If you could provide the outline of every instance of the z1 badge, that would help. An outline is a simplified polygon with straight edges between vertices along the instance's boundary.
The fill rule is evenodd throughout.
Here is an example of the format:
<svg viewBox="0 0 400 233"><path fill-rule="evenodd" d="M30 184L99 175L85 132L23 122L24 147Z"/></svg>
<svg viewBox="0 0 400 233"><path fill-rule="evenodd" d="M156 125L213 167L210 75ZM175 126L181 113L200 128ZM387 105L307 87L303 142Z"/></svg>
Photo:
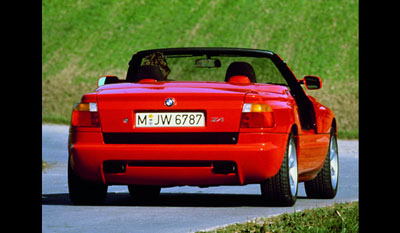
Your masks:
<svg viewBox="0 0 400 233"><path fill-rule="evenodd" d="M211 117L211 123L213 123L224 122L224 118L222 117Z"/></svg>

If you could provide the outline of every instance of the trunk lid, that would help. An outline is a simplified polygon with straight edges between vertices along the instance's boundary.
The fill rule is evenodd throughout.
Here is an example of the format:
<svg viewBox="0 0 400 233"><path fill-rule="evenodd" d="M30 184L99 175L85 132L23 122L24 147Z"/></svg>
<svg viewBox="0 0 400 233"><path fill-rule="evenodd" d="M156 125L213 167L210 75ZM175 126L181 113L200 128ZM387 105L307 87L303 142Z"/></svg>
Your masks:
<svg viewBox="0 0 400 233"><path fill-rule="evenodd" d="M161 82L152 84L141 84L129 83L110 85L106 85L98 89L97 99L102 131L106 133L152 133L157 132L161 133L198 132L239 132L242 108L245 94L252 90L248 87L234 87L230 84L219 83L193 82L189 83L177 82ZM166 106L171 102L175 102L171 107ZM162 127L155 127L156 123L160 123ZM148 125L151 118L153 125Z"/></svg>

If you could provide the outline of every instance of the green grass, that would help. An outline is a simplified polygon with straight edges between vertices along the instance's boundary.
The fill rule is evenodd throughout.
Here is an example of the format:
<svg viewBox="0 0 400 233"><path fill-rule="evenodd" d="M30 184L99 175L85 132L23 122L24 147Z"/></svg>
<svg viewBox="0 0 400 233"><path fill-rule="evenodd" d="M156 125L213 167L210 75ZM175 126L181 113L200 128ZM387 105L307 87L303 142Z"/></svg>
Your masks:
<svg viewBox="0 0 400 233"><path fill-rule="evenodd" d="M258 219L244 223L233 224L225 227L216 229L208 232L213 233L253 233L276 232L359 232L359 203L357 201L350 203L337 203L331 206L321 208L309 209L303 211L291 213L286 213L275 217Z"/></svg>
<svg viewBox="0 0 400 233"><path fill-rule="evenodd" d="M43 0L42 5L43 18L42 49L42 108L43 122L68 124L72 107L84 93L94 91L98 77L110 74L125 78L129 60L134 52L145 49L167 47L204 46L241 47L265 49L276 52L286 61L298 78L311 74L320 76L323 80L323 89L311 93L333 110L337 116L339 135L350 137L356 137L358 130L358 1L326 1L320 0L310 1L216 0L212 1L144 0L138 1L102 0Z"/></svg>

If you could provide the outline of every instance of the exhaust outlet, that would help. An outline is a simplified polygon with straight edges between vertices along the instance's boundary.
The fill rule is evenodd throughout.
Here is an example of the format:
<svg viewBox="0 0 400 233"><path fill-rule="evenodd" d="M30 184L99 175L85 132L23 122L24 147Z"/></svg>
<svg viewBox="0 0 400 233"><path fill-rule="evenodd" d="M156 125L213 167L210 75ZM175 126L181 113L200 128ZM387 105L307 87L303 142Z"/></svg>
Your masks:
<svg viewBox="0 0 400 233"><path fill-rule="evenodd" d="M213 169L211 170L216 174L222 174L237 173L237 166L235 162L229 161L214 161L216 162L212 162Z"/></svg>
<svg viewBox="0 0 400 233"><path fill-rule="evenodd" d="M122 161L107 161L103 162L103 172L106 173L122 173L126 172L126 162Z"/></svg>

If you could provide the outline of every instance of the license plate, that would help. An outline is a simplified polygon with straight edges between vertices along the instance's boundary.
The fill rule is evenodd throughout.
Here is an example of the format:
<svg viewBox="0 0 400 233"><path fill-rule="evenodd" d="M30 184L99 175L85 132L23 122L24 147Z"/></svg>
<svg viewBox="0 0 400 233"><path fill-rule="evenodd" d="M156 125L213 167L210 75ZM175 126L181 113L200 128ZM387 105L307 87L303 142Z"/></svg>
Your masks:
<svg viewBox="0 0 400 233"><path fill-rule="evenodd" d="M161 112L143 112L139 113L136 113L135 126L139 128L142 127L205 127L205 117L203 112L167 112L169 113Z"/></svg>

